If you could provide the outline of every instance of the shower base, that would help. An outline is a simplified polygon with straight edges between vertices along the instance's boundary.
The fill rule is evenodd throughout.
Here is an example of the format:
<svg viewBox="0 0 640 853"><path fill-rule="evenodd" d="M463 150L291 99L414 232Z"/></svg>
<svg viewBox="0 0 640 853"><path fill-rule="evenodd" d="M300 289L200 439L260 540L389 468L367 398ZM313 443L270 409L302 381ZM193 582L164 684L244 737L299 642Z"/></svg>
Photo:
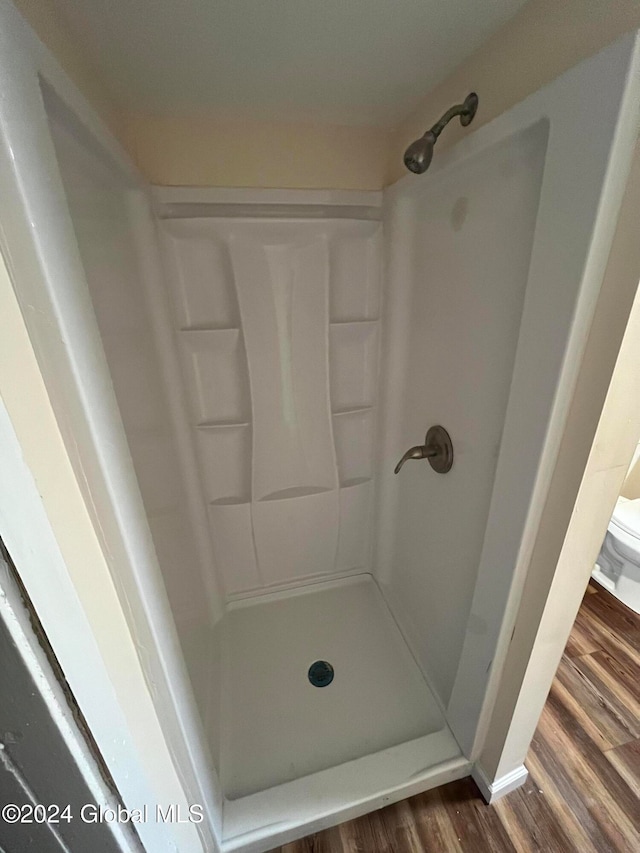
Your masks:
<svg viewBox="0 0 640 853"><path fill-rule="evenodd" d="M233 603L222 623L221 779L225 796L224 824L225 850L262 848L244 846L251 836L258 842L262 828L266 829L272 845L297 836L294 826L305 826L307 832L336 821L327 818L340 810L340 820L429 787L436 766L444 772L446 781L466 774L469 769L446 725L439 706L403 638L372 576L363 574L333 582L322 583ZM325 686L314 686L309 677L310 667L319 660L333 667L333 679ZM320 673L320 682L329 681L325 665L311 669L312 680Z"/></svg>

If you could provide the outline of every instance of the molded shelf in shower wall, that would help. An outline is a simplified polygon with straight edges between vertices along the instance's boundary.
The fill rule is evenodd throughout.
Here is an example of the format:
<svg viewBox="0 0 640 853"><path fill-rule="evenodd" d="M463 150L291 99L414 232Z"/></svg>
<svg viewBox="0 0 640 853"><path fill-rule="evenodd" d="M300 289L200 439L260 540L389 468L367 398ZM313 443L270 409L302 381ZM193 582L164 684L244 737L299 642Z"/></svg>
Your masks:
<svg viewBox="0 0 640 853"><path fill-rule="evenodd" d="M372 406L375 398L377 378L378 342L378 321L357 321L355 322L331 323L329 330L330 344L329 359L330 363L331 405L334 413Z"/></svg>
<svg viewBox="0 0 640 853"><path fill-rule="evenodd" d="M247 424L227 424L200 426L196 431L197 448L206 499L209 503L222 502L249 502L251 495L251 427Z"/></svg>
<svg viewBox="0 0 640 853"><path fill-rule="evenodd" d="M379 222L342 222L338 233L332 237L330 247L330 317L332 322L339 322L375 319L379 316L381 256L381 227Z"/></svg>
<svg viewBox="0 0 640 853"><path fill-rule="evenodd" d="M333 427L339 475L340 485L345 486L371 479L372 473L373 439L373 408L362 408L351 411L340 412L333 415Z"/></svg>
<svg viewBox="0 0 640 853"><path fill-rule="evenodd" d="M193 412L193 420L195 424L244 423L250 421L250 404L244 348L239 328L232 329L179 331L179 342L184 365L184 370Z"/></svg>
<svg viewBox="0 0 640 853"><path fill-rule="evenodd" d="M170 278L172 295L178 327L185 329L218 329L239 326L239 316L232 272L227 245L222 239L216 239L208 223L202 224L177 221L173 222L166 221L163 225L165 236L165 257L171 273Z"/></svg>
<svg viewBox="0 0 640 853"><path fill-rule="evenodd" d="M367 568L371 520L373 406L376 392L380 279L380 223L368 221L268 221L218 218L165 222L166 248L173 273L174 318L192 410L191 420L210 523L216 567L226 595L289 584L304 579Z"/></svg>
<svg viewBox="0 0 640 853"><path fill-rule="evenodd" d="M182 494L180 488L180 472L174 449L174 440L168 429L158 429L130 431L128 439L132 458L144 497L146 510L149 515L174 511L181 502Z"/></svg>
<svg viewBox="0 0 640 853"><path fill-rule="evenodd" d="M153 359L155 354L149 339L143 340L142 346L139 339L140 329L135 335L118 333L101 335L105 349L109 354L109 364L114 383L114 387L118 389L119 403L126 412L126 428L128 435L131 431L142 432L162 424L164 432L169 430L166 420L163 397L159 392L158 377Z"/></svg>
<svg viewBox="0 0 640 853"><path fill-rule="evenodd" d="M176 567L185 565L185 555L190 553L193 540L193 528L189 520L188 509L184 502L172 511L150 515L148 519L153 538L154 546L161 565ZM169 571L163 576L176 621L180 623L184 618L186 624L192 625L194 601L198 601L204 595L201 574L188 571Z"/></svg>
<svg viewBox="0 0 640 853"><path fill-rule="evenodd" d="M222 572L224 588L227 595L314 576L325 576L334 571L345 571L366 566L370 526L370 506L371 482L367 481L342 489L251 504L227 500L211 502L208 507L213 533L213 541L217 564Z"/></svg>
<svg viewBox="0 0 640 853"><path fill-rule="evenodd" d="M371 480L359 480L341 487L339 493L339 538L336 565L337 571L346 571L352 569L366 567L368 563L371 523L371 507L372 485Z"/></svg>
<svg viewBox="0 0 640 853"><path fill-rule="evenodd" d="M268 585L313 575L330 574L335 568L340 513L338 488L301 496L254 502L251 508L256 549L259 556L260 573L264 583Z"/></svg>
<svg viewBox="0 0 640 853"><path fill-rule="evenodd" d="M208 511L211 524L213 546L216 563L226 595L251 589L257 589L263 585L257 562L254 541L251 504L227 501L217 501L209 504Z"/></svg>

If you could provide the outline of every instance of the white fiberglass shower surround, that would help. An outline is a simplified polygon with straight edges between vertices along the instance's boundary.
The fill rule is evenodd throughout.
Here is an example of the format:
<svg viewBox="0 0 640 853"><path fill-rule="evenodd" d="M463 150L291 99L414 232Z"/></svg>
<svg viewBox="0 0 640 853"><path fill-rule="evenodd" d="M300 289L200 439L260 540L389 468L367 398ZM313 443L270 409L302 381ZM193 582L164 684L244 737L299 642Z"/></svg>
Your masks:
<svg viewBox="0 0 640 853"><path fill-rule="evenodd" d="M638 75L636 41L630 36L581 65L446 152L437 152L426 176L408 175L384 192L148 188L23 23L3 6L13 38L5 37L14 86L2 106L2 245L56 415L83 483L180 777L192 801L205 803L202 849L259 851L470 772L480 752L527 565L528 548L541 510L571 387L602 276L637 128ZM397 460L436 423L445 427L453 440L454 467L441 476L424 461L410 461L394 476ZM106 746L103 755L126 805L133 807L130 778ZM331 664L331 683L317 687L308 673L314 661ZM58 652L82 708L82 683L75 684L73 650ZM101 721L83 709L102 750ZM165 849L162 842L142 831L148 849ZM19 566L22 545L6 537ZM178 849L197 850L193 836ZM515 767L512 785L525 776Z"/></svg>

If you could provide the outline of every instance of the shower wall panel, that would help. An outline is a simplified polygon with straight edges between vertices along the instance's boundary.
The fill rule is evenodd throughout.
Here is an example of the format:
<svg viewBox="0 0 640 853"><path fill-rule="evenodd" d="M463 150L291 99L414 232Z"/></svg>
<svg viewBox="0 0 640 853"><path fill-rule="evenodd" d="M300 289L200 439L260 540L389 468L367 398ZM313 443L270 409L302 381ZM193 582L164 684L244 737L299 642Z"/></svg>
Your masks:
<svg viewBox="0 0 640 853"><path fill-rule="evenodd" d="M210 668L213 653L208 632L211 620L204 570L194 543L194 534L185 496L185 485L169 413L164 381L141 276L139 249L128 187L114 166L68 125L51 114L50 119L53 140L87 282L157 557L199 710L205 718L208 689L200 646L203 636L209 651L207 664ZM158 281L158 296L163 294Z"/></svg>
<svg viewBox="0 0 640 853"><path fill-rule="evenodd" d="M402 377L388 375L386 406L401 410L395 449L384 461L387 476L406 448L422 442L429 426L441 423L450 433L454 449L454 466L446 476L435 473L426 462L408 462L397 477L387 477L398 491L393 526L395 541L392 564L384 568L383 577L400 622L411 636L413 647L445 705L449 699L466 631L485 632L486 625L468 625L509 394L531 256L546 151L548 124L542 121L456 165L416 182L407 213L406 245L390 247L390 252L409 250L408 295L403 323L407 335L389 342L388 347L406 347ZM389 348L384 357L385 369L395 361ZM391 286L389 300L404 298Z"/></svg>
<svg viewBox="0 0 640 853"><path fill-rule="evenodd" d="M51 126L58 161L95 312L125 430L174 617L180 623L208 621L207 601L184 495L184 486L175 444L155 342L143 290L136 237L128 202L128 190L115 169L80 140L71 129L52 117Z"/></svg>
<svg viewBox="0 0 640 853"><path fill-rule="evenodd" d="M203 494L207 503L217 570L227 596L276 587L318 577L367 569L370 565L373 429L378 380L378 335L380 288L380 222L343 219L211 218L163 220L163 239L179 357L191 410L189 416L199 460Z"/></svg>

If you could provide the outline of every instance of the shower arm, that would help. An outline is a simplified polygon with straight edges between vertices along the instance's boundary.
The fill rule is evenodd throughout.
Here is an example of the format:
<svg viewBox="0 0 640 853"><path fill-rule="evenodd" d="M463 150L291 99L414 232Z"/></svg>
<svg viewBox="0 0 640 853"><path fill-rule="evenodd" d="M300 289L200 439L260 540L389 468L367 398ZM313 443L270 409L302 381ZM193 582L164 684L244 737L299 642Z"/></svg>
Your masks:
<svg viewBox="0 0 640 853"><path fill-rule="evenodd" d="M476 94L472 92L467 97L463 103L455 105L448 109L443 115L424 135L432 134L436 141L443 130L450 121L457 116L460 116L460 122L462 126L468 126L475 115L478 103L478 98Z"/></svg>

